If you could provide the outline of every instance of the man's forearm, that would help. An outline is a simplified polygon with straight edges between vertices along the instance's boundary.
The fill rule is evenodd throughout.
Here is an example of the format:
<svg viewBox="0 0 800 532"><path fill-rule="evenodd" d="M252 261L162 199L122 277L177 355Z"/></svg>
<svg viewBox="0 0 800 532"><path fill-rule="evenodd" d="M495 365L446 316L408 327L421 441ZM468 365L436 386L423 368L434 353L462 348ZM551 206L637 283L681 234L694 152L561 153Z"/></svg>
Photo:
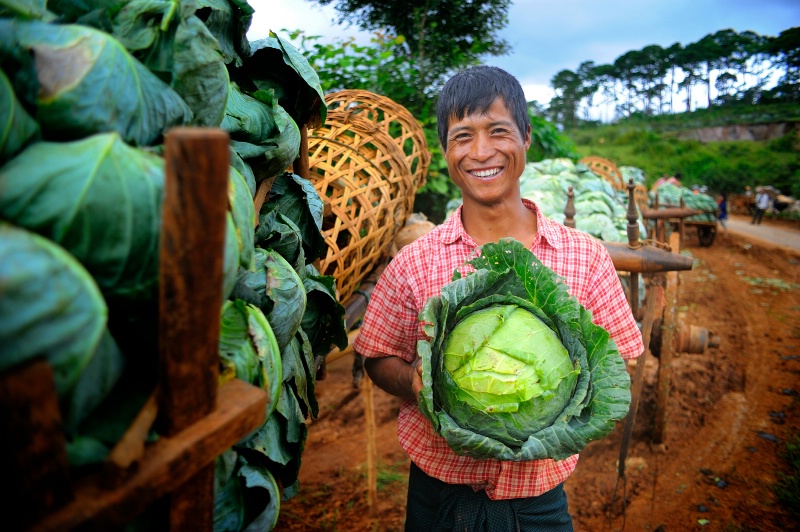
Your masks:
<svg viewBox="0 0 800 532"><path fill-rule="evenodd" d="M416 401L417 399L413 386L414 377L416 370L413 366L401 358L393 356L378 358L366 358L364 365L369 376L376 385L388 393L406 399Z"/></svg>

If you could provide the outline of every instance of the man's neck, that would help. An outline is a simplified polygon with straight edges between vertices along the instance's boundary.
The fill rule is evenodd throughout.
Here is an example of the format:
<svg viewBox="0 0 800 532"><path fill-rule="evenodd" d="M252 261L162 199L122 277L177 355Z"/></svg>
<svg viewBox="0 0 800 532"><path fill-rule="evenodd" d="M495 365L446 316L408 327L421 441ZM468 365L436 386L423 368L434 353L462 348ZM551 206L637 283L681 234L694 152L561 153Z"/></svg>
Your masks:
<svg viewBox="0 0 800 532"><path fill-rule="evenodd" d="M519 198L515 201L490 206L465 204L461 211L462 223L466 231L478 245L495 242L504 237L512 237L521 242L527 247L531 246L537 231L537 223L536 214L527 208Z"/></svg>

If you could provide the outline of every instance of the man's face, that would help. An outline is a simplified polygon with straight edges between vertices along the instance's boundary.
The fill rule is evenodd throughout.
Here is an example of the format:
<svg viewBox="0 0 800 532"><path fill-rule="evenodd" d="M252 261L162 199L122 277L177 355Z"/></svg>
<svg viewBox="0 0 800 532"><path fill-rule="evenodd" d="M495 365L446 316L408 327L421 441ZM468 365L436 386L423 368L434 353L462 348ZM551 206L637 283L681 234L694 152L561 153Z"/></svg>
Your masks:
<svg viewBox="0 0 800 532"><path fill-rule="evenodd" d="M497 98L485 113L475 113L460 119L451 117L447 133L447 148L445 155L451 179L461 190L465 203L474 203L486 205L494 205L519 196L519 178L525 166L527 150L530 144L530 130L520 132L514 120L501 98Z"/></svg>

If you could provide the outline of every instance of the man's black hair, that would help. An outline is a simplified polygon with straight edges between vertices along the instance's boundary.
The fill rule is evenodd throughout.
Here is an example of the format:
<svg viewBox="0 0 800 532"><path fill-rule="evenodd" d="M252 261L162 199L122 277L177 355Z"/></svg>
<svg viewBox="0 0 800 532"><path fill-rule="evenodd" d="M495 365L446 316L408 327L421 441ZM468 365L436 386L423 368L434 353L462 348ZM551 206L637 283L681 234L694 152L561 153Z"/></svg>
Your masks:
<svg viewBox="0 0 800 532"><path fill-rule="evenodd" d="M516 78L500 68L482 65L473 67L458 73L448 80L441 92L437 105L438 136L443 149L447 150L447 131L452 118L461 119L473 113L485 113L498 97L502 99L518 128L523 141L530 125L525 95L520 84Z"/></svg>

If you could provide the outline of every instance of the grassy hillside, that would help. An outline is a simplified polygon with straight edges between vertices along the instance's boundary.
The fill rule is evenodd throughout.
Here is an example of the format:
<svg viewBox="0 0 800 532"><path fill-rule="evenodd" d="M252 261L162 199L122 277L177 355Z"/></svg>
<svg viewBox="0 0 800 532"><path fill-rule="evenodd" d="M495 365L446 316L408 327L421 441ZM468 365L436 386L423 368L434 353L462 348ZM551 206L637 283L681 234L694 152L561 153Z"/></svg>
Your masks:
<svg viewBox="0 0 800 532"><path fill-rule="evenodd" d="M579 156L595 155L608 158L620 165L634 166L643 169L650 184L663 175L682 173L684 185L704 184L714 191L737 193L742 191L745 185L772 185L795 197L800 197L800 138L797 131L769 141L731 141L702 143L695 140L683 140L676 137L679 133L702 127L780 122L800 122L800 105L778 105L746 106L738 105L656 117L635 116L611 125L588 125L564 132L576 143Z"/></svg>

